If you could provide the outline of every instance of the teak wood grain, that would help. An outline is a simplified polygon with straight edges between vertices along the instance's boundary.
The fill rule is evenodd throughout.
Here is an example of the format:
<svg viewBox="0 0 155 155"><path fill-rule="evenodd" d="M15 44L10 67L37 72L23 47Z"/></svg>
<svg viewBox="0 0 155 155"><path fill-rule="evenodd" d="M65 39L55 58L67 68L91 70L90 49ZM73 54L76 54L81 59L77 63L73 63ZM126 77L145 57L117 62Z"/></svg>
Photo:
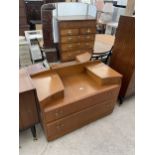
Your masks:
<svg viewBox="0 0 155 155"><path fill-rule="evenodd" d="M135 77L135 35L135 17L121 16L119 22L115 38L114 46L112 52L112 54L110 62L110 66L117 71L123 75L122 84L120 91L120 97L125 97L133 95L135 91L134 89Z"/></svg>
<svg viewBox="0 0 155 155"><path fill-rule="evenodd" d="M108 114L112 112L120 89L121 81L122 76L118 73L109 67L98 61L88 62L83 63L77 62L72 62L64 64L65 63L61 64L51 67L51 70L42 72L31 76L33 82L37 90L39 100L44 94L44 103L40 100L39 107L40 105L40 114L41 122L45 132L48 141L52 140L59 137L80 127L88 123ZM56 83L57 88L63 92L63 96L57 96L57 98L52 98L52 94L54 93L55 89L51 90L53 89ZM88 74L87 69L95 75L93 76ZM97 80L104 80L107 82L97 82ZM59 79L55 84L55 76ZM109 77L113 82L107 80ZM114 80L118 78L120 80ZM97 76L98 78L93 77ZM104 74L101 72L105 72Z"/></svg>
<svg viewBox="0 0 155 155"><path fill-rule="evenodd" d="M28 128L33 126L37 123L39 122L38 114L37 103L38 105L38 100L36 92L36 90L27 71L26 72L26 68L24 68L19 70L19 126L20 130Z"/></svg>

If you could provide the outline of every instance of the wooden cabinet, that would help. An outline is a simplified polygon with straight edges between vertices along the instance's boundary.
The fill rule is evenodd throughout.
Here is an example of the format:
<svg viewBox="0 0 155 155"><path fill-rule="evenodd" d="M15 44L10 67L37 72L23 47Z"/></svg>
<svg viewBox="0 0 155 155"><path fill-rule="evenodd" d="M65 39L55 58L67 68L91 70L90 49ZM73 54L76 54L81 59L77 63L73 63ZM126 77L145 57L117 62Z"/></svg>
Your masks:
<svg viewBox="0 0 155 155"><path fill-rule="evenodd" d="M96 19L90 16L69 16L65 17L57 17L58 22L59 40L59 49L61 61L70 61L75 59L76 55L81 54L79 53L87 52L92 53L94 45L94 42L96 30Z"/></svg>
<svg viewBox="0 0 155 155"><path fill-rule="evenodd" d="M47 70L43 72L36 74L31 74L32 81L37 91L39 102L40 111L39 112L43 128L48 141L53 140L70 132L100 118L109 114L113 111L118 95L120 89L121 81L122 76L118 73L109 67L102 63L98 61L92 61L84 63L63 63L55 66L51 66L51 70Z"/></svg>
<svg viewBox="0 0 155 155"><path fill-rule="evenodd" d="M19 0L19 35L22 35L20 36L24 35L24 31L27 30L29 30L29 25L27 23L27 18L26 13L24 0Z"/></svg>
<svg viewBox="0 0 155 155"><path fill-rule="evenodd" d="M26 7L27 19L27 20L29 24L31 20L36 21L41 21L41 7L43 4L50 3L60 2L64 2L64 0L25 0Z"/></svg>
<svg viewBox="0 0 155 155"><path fill-rule="evenodd" d="M117 71L123 75L122 84L119 95L122 103L122 99L129 96L133 95L135 91L135 19L134 17L122 16L121 15L119 22L119 23L116 34L114 45L110 62L110 66Z"/></svg>
<svg viewBox="0 0 155 155"><path fill-rule="evenodd" d="M38 101L35 88L34 88L31 80L29 76L26 71L26 69L21 69L19 72L19 87L20 85L19 92L19 129L21 130L29 128L31 128L32 133L34 137L35 139L36 137L35 124L39 122L38 116L37 103Z"/></svg>

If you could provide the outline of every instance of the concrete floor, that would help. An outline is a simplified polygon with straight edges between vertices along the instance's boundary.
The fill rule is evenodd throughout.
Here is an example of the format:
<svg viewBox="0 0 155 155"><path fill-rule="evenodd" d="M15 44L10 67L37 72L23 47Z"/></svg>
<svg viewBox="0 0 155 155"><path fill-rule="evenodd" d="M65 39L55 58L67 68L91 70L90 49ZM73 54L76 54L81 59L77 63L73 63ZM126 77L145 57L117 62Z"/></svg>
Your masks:
<svg viewBox="0 0 155 155"><path fill-rule="evenodd" d="M24 131L20 133L19 139L20 143L20 147L19 151L20 155L134 155L135 145L135 98L131 97L125 101L123 105L119 106L117 103L112 114L106 117L102 118L83 127L60 138L50 142L47 142L46 138L40 125L37 125L37 130L38 140L34 142L31 133L29 129Z"/></svg>

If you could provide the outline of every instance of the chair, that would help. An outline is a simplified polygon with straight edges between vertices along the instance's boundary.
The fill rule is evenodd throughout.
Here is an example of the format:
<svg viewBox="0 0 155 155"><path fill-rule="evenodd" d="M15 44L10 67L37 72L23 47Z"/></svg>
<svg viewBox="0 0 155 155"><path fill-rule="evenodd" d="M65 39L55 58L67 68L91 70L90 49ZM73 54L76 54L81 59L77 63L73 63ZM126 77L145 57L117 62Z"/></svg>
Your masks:
<svg viewBox="0 0 155 155"><path fill-rule="evenodd" d="M100 60L105 63L108 63L109 57L110 57L112 52L111 52L112 50L115 38L114 36L103 34L96 34L94 48L94 50L91 57L91 60Z"/></svg>
<svg viewBox="0 0 155 155"><path fill-rule="evenodd" d="M125 14L125 10L126 6L124 5L120 5L114 4L113 7L114 11L113 14L112 21L108 22L106 25L106 29L111 28L111 35L114 35L118 26L118 24L120 16Z"/></svg>
<svg viewBox="0 0 155 155"><path fill-rule="evenodd" d="M107 23L112 21L113 13L113 4L115 4L118 2L116 1L111 1L97 0L95 4L97 9L97 31L100 33L105 33L106 27L106 25Z"/></svg>

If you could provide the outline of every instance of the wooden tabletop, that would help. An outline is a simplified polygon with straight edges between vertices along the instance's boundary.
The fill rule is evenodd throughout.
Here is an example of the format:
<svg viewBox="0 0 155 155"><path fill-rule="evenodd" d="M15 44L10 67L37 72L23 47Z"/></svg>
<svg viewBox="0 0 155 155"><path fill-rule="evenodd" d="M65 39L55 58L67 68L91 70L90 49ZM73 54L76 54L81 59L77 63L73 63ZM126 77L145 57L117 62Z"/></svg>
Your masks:
<svg viewBox="0 0 155 155"><path fill-rule="evenodd" d="M35 87L34 87L30 78L25 68L23 68L19 70L19 93L21 93L35 89Z"/></svg>
<svg viewBox="0 0 155 155"><path fill-rule="evenodd" d="M95 39L94 49L94 53L103 53L109 51L112 47L114 43L115 37L111 35L101 34L96 34Z"/></svg>

